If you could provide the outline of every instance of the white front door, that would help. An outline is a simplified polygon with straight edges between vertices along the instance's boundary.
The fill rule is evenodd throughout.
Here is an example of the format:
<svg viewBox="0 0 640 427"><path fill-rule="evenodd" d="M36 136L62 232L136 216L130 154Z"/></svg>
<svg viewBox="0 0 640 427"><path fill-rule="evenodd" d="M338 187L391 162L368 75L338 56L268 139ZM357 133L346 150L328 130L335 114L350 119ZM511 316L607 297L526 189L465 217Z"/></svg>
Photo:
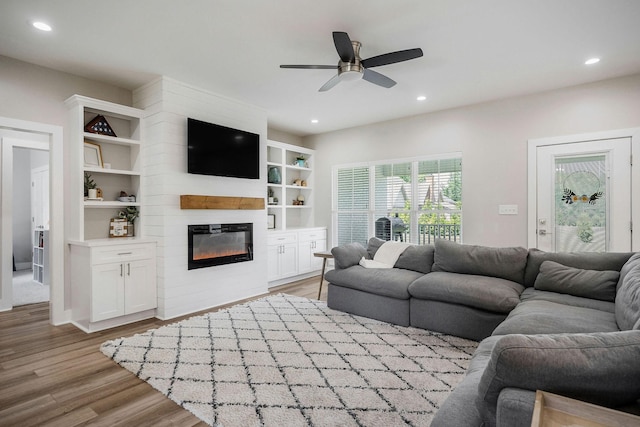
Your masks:
<svg viewBox="0 0 640 427"><path fill-rule="evenodd" d="M631 230L632 207L631 170L631 137L578 141L537 146L535 150L536 189L535 194L535 242L529 242L530 246L553 252L583 251L588 252L619 252L630 251L632 247Z"/></svg>

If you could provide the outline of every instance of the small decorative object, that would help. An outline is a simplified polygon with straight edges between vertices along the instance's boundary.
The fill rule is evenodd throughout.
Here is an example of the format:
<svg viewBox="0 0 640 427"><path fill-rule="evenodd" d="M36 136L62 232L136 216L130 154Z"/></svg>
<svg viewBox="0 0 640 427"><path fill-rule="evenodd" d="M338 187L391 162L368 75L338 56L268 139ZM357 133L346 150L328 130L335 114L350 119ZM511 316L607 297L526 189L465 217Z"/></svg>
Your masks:
<svg viewBox="0 0 640 427"><path fill-rule="evenodd" d="M127 206L124 210L120 211L118 215L120 219L123 219L127 221L127 235L131 237L135 236L135 232L134 221L138 218L139 214L139 209L135 206Z"/></svg>
<svg viewBox="0 0 640 427"><path fill-rule="evenodd" d="M109 232L109 238L118 237L127 237L128 227L126 218L111 218Z"/></svg>
<svg viewBox="0 0 640 427"><path fill-rule="evenodd" d="M273 214L268 214L267 217L267 221L268 229L275 229L275 215Z"/></svg>
<svg viewBox="0 0 640 427"><path fill-rule="evenodd" d="M86 172L84 172L84 196L86 197L90 197L89 194L89 190L92 189L96 189L97 186L90 173ZM96 195L94 198L99 196Z"/></svg>
<svg viewBox="0 0 640 427"><path fill-rule="evenodd" d="M98 115L88 123L85 127L86 132L116 137L116 135L104 116Z"/></svg>
<svg viewBox="0 0 640 427"><path fill-rule="evenodd" d="M299 206L304 205L304 201L305 199L303 195L298 195L296 199L293 200L293 205L295 206Z"/></svg>
<svg viewBox="0 0 640 427"><path fill-rule="evenodd" d="M97 198L102 199L103 197L103 193L102 189L98 188L96 188L96 191L97 195L96 193Z"/></svg>
<svg viewBox="0 0 640 427"><path fill-rule="evenodd" d="M304 156L300 155L299 154L296 158L296 160L297 166L301 167L305 167L305 160Z"/></svg>
<svg viewBox="0 0 640 427"><path fill-rule="evenodd" d="M276 167L270 167L268 173L268 183L279 184L281 183L281 177L279 169Z"/></svg>
<svg viewBox="0 0 640 427"><path fill-rule="evenodd" d="M301 182L301 186L304 187L308 186L307 185L307 184L306 180L302 180Z"/></svg>
<svg viewBox="0 0 640 427"><path fill-rule="evenodd" d="M88 190L88 198L91 199L97 199L98 197L97 193L97 189L93 188Z"/></svg>
<svg viewBox="0 0 640 427"><path fill-rule="evenodd" d="M300 179L296 179L293 181L293 185L298 186L302 186L302 180Z"/></svg>
<svg viewBox="0 0 640 427"><path fill-rule="evenodd" d="M103 168L103 163L101 150L101 146L98 144L86 141L84 143L84 167L96 167Z"/></svg>

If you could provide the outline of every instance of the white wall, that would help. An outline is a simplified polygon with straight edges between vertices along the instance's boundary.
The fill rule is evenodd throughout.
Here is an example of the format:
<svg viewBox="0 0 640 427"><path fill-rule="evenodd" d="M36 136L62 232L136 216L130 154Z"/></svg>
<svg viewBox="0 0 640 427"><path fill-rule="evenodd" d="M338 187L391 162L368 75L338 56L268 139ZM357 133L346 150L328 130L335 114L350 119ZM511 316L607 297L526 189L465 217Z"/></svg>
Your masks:
<svg viewBox="0 0 640 427"><path fill-rule="evenodd" d="M182 194L222 196L266 197L266 152L267 116L264 110L207 92L167 78L161 78L135 91L134 102L136 107L147 110L144 141L146 147L144 157L145 193L142 214L144 218L144 235L158 240L158 317L169 318L223 304L267 292L266 210L180 210L178 197ZM187 117L261 134L261 179L255 180L187 174ZM188 245L187 226L191 224L240 223L253 222L254 261L191 270L187 269Z"/></svg>
<svg viewBox="0 0 640 427"><path fill-rule="evenodd" d="M316 150L316 225L331 226L331 170L333 165L356 162L421 156L459 151L463 152L463 237L465 243L498 246L527 246L527 139L636 127L640 125L640 75L636 75L548 92L437 112L303 138L304 145ZM519 214L514 216L498 216L499 204L518 204Z"/></svg>
<svg viewBox="0 0 640 427"><path fill-rule="evenodd" d="M19 270L21 268L20 264L25 264L30 267L32 260L31 221L31 203L30 198L31 184L30 186L31 179L30 175L31 167L30 150L22 148L13 148L13 202L12 206L13 212L13 250L14 260Z"/></svg>

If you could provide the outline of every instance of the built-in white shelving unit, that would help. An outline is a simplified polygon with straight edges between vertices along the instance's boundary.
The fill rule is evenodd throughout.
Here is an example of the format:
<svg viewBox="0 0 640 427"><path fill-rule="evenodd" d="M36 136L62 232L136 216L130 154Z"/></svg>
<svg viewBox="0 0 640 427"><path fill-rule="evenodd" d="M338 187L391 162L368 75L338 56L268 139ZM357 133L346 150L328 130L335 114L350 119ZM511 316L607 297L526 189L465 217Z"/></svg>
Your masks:
<svg viewBox="0 0 640 427"><path fill-rule="evenodd" d="M144 111L134 108L78 95L68 98L66 104L70 111L70 121L68 142L66 151L72 171L69 186L71 213L66 226L71 228L67 234L72 239L81 241L108 237L110 218L117 217L119 211L128 206L135 206L141 209L143 199L142 188L142 159L143 141L142 134ZM85 131L85 125L99 115L103 115L117 136L104 135ZM84 189L84 173L88 173L102 191L102 200L87 200ZM103 164L90 165L85 162L85 142L99 145ZM136 197L135 201L120 202L118 199L122 191ZM142 229L139 218L136 222L136 229L139 234Z"/></svg>
<svg viewBox="0 0 640 427"><path fill-rule="evenodd" d="M68 203L66 211L67 238L70 248L70 269L72 322L87 333L108 328L154 316L157 308L156 242L143 237L141 224L144 205L142 155L144 145L142 133L144 116L143 110L78 95L74 95L65 101L70 113L68 132L65 149L69 169L65 188ZM135 237L109 238L110 220L117 217L120 211L129 206L136 206L141 213L135 224ZM99 115L104 117L116 136L104 135L86 131L85 127ZM85 173L90 174L103 196L88 200L84 187ZM135 200L120 201L121 191L130 196L135 196ZM95 146L99 146L101 161L95 162Z"/></svg>
<svg viewBox="0 0 640 427"><path fill-rule="evenodd" d="M49 284L49 269L48 265L49 249L49 231L42 228L37 228L34 232L33 261L32 265L33 275L33 280L42 284Z"/></svg>
<svg viewBox="0 0 640 427"><path fill-rule="evenodd" d="M275 228L270 231L268 239L268 257L269 261L268 280L271 287L316 274L321 269L321 259L313 256L315 252L325 251L327 246L327 232L325 227L314 227L314 150L274 141L267 141L267 213L275 216Z"/></svg>
<svg viewBox="0 0 640 427"><path fill-rule="evenodd" d="M314 151L306 148L274 141L267 141L267 188L268 214L275 215L275 230L283 230L309 227L313 226L313 193L314 175L313 171ZM274 177L280 177L279 183Z"/></svg>

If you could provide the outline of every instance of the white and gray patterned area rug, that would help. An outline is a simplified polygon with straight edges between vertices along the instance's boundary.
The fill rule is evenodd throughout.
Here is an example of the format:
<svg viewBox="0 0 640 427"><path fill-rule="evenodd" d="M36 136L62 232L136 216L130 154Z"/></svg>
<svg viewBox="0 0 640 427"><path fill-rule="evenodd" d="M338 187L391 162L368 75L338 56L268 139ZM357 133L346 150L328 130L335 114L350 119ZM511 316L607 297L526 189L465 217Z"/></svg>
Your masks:
<svg viewBox="0 0 640 427"><path fill-rule="evenodd" d="M403 425L428 426L435 412L453 388L463 377L477 342L419 329L397 326L328 309L324 302L280 294L186 320L130 337L109 341L101 345L102 352L210 425L229 427L242 426L398 426Z"/></svg>

